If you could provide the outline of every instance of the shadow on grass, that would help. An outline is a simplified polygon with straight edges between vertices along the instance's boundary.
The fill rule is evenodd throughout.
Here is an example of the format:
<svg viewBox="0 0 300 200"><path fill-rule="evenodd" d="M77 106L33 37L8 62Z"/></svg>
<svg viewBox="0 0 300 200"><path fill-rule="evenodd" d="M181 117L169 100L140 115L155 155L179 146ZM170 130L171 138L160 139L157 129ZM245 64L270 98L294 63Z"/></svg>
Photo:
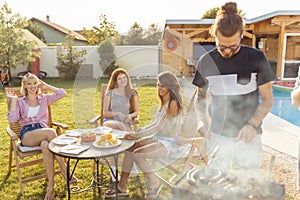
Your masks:
<svg viewBox="0 0 300 200"><path fill-rule="evenodd" d="M9 184L8 181L10 174L8 171L5 177L4 177L0 184L0 191L2 191L5 187L9 187L6 185ZM16 200L20 200L22 196L22 195L19 191L18 197L17 195ZM1 199L6 199L3 197L1 197Z"/></svg>
<svg viewBox="0 0 300 200"><path fill-rule="evenodd" d="M6 176L5 176L0 184L0 191L4 188L10 175L10 174L11 173L7 172Z"/></svg>

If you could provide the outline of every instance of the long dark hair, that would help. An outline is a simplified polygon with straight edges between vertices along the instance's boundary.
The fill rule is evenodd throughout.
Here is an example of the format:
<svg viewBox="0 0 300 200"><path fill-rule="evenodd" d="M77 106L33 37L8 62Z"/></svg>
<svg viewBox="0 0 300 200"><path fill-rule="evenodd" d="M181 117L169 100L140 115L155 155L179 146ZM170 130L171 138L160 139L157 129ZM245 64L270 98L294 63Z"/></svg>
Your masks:
<svg viewBox="0 0 300 200"><path fill-rule="evenodd" d="M169 89L170 92L170 96L168 108L170 107L170 103L173 99L174 100L177 102L179 109L179 111L182 111L183 106L182 103L182 99L180 86L179 82L177 78L173 73L169 71L164 71L166 72L163 72L158 75L158 80L161 85ZM163 104L162 97L159 95L158 95L162 106L162 102Z"/></svg>
<svg viewBox="0 0 300 200"><path fill-rule="evenodd" d="M130 78L126 70L122 68L119 68L115 69L112 73L109 81L108 84L107 90L110 90L116 88L117 84L117 77L121 74L125 74L125 75L127 79L127 85L125 87L125 95L129 98L131 97L133 92L132 89L133 89L132 87Z"/></svg>
<svg viewBox="0 0 300 200"><path fill-rule="evenodd" d="M125 75L127 79L127 84L125 87L125 94L126 96L129 100L130 104L129 113L131 113L135 111L134 98L134 97L133 93L135 92L137 93L135 89L132 87L131 80L126 70L122 68L116 68L112 73L109 81L108 84L107 90L109 90L113 89L117 87L117 77L121 74L125 74Z"/></svg>

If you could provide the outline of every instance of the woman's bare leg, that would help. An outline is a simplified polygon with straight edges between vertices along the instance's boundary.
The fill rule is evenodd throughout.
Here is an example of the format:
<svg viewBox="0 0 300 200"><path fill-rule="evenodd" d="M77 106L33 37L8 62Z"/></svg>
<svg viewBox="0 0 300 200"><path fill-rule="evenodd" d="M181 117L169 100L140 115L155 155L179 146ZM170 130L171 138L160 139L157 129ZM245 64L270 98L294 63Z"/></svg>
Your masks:
<svg viewBox="0 0 300 200"><path fill-rule="evenodd" d="M26 146L41 146L42 144L41 140L42 141L47 141L48 143L56 137L57 135L54 129L50 128L40 128L42 129L37 129L26 133L22 140L22 144ZM65 163L63 158L59 156L55 156L48 150L50 152L52 156L54 161L54 158L58 161L60 168L65 179L67 178L66 175L66 163ZM53 178L54 176L54 168L53 170ZM42 157L45 158L45 156ZM48 144L47 147L48 148Z"/></svg>
<svg viewBox="0 0 300 200"><path fill-rule="evenodd" d="M46 140L49 142L57 136L57 135L54 129L50 128L40 128L42 129L37 129L26 133L23 138L22 140L22 144L26 146L40 146L42 141L45 140Z"/></svg>
<svg viewBox="0 0 300 200"><path fill-rule="evenodd" d="M126 192L127 187L126 186L127 183L133 166L134 159L133 154L132 152L136 149L141 148L141 147L151 143L153 143L153 139L151 138L143 140L136 142L136 144L134 146L124 153L124 156L122 165L122 169L121 178L118 185L119 189L123 192Z"/></svg>
<svg viewBox="0 0 300 200"><path fill-rule="evenodd" d="M50 141L56 137L57 136L55 130L51 128L40 128L42 129L37 129L26 133L23 138L22 140L22 144L26 146L41 146L42 151L43 155L43 160L45 168L48 181L47 186L47 192L45 198L46 200L50 199L54 199L55 194L54 187L54 156L49 150L48 146Z"/></svg>
<svg viewBox="0 0 300 200"><path fill-rule="evenodd" d="M130 129L130 126L127 124L123 124L125 123L115 120L108 120L103 123L103 126L106 126L111 128L115 130L128 131L129 133ZM116 173L117 164L116 164L114 159L110 157L108 161L113 171L113 173ZM114 182L115 180L115 176L114 178L112 174L111 173L111 177Z"/></svg>
<svg viewBox="0 0 300 200"><path fill-rule="evenodd" d="M149 187L152 188L157 188L159 185L159 181L153 173L153 168L147 160L148 158L153 159L161 157L164 155L166 155L167 151L162 143L159 142L155 142L142 147L137 149L133 152L134 160L138 166L142 171L148 180L149 182Z"/></svg>
<svg viewBox="0 0 300 200"><path fill-rule="evenodd" d="M49 143L47 140L43 140L42 142L41 140L41 145L43 156L44 165L45 167L48 180L47 188L47 192L45 198L46 199L54 199L55 194L54 189L54 157L52 153L50 152L48 147Z"/></svg>

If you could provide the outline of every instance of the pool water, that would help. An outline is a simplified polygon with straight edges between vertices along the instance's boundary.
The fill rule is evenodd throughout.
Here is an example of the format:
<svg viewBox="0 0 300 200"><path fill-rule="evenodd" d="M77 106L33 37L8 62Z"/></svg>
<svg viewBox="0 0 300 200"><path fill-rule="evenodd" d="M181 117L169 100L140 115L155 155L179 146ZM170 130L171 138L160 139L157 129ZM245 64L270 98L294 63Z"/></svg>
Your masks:
<svg viewBox="0 0 300 200"><path fill-rule="evenodd" d="M291 96L290 98L291 93L289 92L282 92L274 90L273 89L274 100L274 104L271 110L271 113L295 125L300 127L300 110L297 110L299 109L293 107L291 103Z"/></svg>

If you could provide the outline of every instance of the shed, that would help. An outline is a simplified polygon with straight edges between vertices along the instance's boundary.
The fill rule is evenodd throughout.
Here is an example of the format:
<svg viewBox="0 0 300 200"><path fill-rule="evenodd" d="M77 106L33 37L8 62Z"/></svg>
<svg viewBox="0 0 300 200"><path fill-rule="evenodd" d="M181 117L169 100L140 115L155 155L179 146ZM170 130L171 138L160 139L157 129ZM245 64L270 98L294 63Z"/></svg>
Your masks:
<svg viewBox="0 0 300 200"><path fill-rule="evenodd" d="M243 34L244 36L241 43L262 50L265 54L273 69L279 79L293 79L297 76L298 68L300 65L300 10L293 11L277 11L264 15L250 19L245 19L245 30ZM178 75L187 76L191 76L194 74L197 61L201 55L215 47L215 41L209 32L214 23L214 19L186 20L174 20L166 20L163 35L160 54L161 70L163 71L168 69L174 72Z"/></svg>

